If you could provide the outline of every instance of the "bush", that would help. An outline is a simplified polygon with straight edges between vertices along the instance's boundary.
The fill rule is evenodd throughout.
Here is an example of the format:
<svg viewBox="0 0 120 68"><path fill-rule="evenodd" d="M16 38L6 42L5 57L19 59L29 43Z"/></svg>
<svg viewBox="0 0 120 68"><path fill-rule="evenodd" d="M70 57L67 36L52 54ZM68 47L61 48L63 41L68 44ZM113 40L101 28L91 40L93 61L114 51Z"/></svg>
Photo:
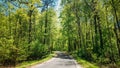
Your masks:
<svg viewBox="0 0 120 68"><path fill-rule="evenodd" d="M32 60L39 59L45 56L49 53L48 48L48 46L46 45L44 45L40 43L39 42L38 40L34 42L32 42L30 52L31 52L29 58L30 59L34 59Z"/></svg>
<svg viewBox="0 0 120 68"><path fill-rule="evenodd" d="M17 62L26 60L26 59L28 55L28 53L27 48L28 50L27 46L27 42L25 41L20 41L20 43L17 42L15 41L11 38L12 39L8 39L2 38L4 39L0 39L0 40L4 42L0 42L0 46L1 44L0 49L0 63L3 65L15 65ZM17 44L14 43L16 42Z"/></svg>

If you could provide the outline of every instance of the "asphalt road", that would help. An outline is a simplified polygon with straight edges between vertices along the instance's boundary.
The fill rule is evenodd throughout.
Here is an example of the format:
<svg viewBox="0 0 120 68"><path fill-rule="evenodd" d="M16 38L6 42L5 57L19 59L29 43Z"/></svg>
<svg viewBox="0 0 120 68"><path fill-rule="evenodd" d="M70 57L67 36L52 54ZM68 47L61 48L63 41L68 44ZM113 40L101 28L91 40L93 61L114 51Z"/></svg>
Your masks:
<svg viewBox="0 0 120 68"><path fill-rule="evenodd" d="M31 68L83 68L81 66L77 64L75 60L70 57L70 56L66 54L61 52L57 52L57 56L48 61L41 64L38 64L34 66L30 67Z"/></svg>

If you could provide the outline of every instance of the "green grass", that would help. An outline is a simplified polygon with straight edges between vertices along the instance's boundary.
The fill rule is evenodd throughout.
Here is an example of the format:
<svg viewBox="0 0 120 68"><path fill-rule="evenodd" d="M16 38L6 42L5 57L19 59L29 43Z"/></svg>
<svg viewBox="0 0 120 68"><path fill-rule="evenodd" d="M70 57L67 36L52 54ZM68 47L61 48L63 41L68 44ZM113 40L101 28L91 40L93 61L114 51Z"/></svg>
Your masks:
<svg viewBox="0 0 120 68"><path fill-rule="evenodd" d="M82 59L79 57L73 54L72 55L80 65L84 68L119 68L120 66L120 62L118 62L115 64L104 64L100 65L99 63L95 63L87 61L83 59ZM89 57L88 56L88 58L89 58Z"/></svg>
<svg viewBox="0 0 120 68"><path fill-rule="evenodd" d="M100 67L96 65L98 64L92 63L90 62L80 58L81 57L75 56L73 53L72 55L74 58L78 63L79 64L84 68L98 68Z"/></svg>
<svg viewBox="0 0 120 68"><path fill-rule="evenodd" d="M85 60L79 58L77 59L76 59L79 64L82 65L83 68L99 68L95 63L91 63Z"/></svg>
<svg viewBox="0 0 120 68"><path fill-rule="evenodd" d="M120 66L120 61L116 63L119 68Z"/></svg>
<svg viewBox="0 0 120 68"><path fill-rule="evenodd" d="M22 62L22 63L17 65L16 68L27 68L34 65L44 62L50 59L55 55L53 54L51 54L46 57L42 59L38 60L28 61Z"/></svg>

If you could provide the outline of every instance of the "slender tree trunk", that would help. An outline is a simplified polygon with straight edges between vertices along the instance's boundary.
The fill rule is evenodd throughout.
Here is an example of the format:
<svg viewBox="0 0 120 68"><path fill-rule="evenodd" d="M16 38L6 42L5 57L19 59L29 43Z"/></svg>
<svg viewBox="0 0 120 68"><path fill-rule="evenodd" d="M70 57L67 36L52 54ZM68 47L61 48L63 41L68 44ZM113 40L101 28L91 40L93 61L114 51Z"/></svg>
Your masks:
<svg viewBox="0 0 120 68"><path fill-rule="evenodd" d="M98 40L100 40L100 48L104 47L103 46L102 39L102 33L101 29L100 22L97 9L96 8L97 2L94 0L92 0L93 6L93 10L94 14L93 19L94 19L94 23L95 37L95 47L94 45L93 50L95 53L99 53L98 56L102 55L100 54L99 47ZM98 37L99 34L99 39ZM101 52L102 52L102 51L101 50Z"/></svg>
<svg viewBox="0 0 120 68"><path fill-rule="evenodd" d="M78 31L78 49L82 46L81 39L81 32L80 34L81 30L80 19L78 13L79 12L77 6L76 1L74 1L74 10L75 12L74 13L76 17L76 22L78 26L77 25Z"/></svg>
<svg viewBox="0 0 120 68"><path fill-rule="evenodd" d="M42 33L43 33L43 24L42 22L40 26L41 30L40 28L41 31L40 36L39 35L41 43L43 44L44 42L44 38L43 40L44 37Z"/></svg>
<svg viewBox="0 0 120 68"><path fill-rule="evenodd" d="M10 37L12 32L11 25L11 14L10 9L8 9L9 11L9 31Z"/></svg>
<svg viewBox="0 0 120 68"><path fill-rule="evenodd" d="M117 37L119 37L117 31L117 30L118 29L114 28L114 32L116 36L117 46L119 55L120 57L120 39ZM115 24L114 27L116 27L116 26Z"/></svg>
<svg viewBox="0 0 120 68"><path fill-rule="evenodd" d="M81 34L81 30L80 19L78 15L78 12L76 7L76 13L75 14L77 19L76 22L78 26L77 25L78 29L78 38L79 46L78 44L79 48L83 45L82 44L81 40L82 42Z"/></svg>
<svg viewBox="0 0 120 68"><path fill-rule="evenodd" d="M112 43L111 34L109 26L108 18L107 15L108 17L107 11L108 13L107 8L107 6L105 10L106 10L106 17L107 27L108 35L107 39L110 39L107 41L109 41L108 45L110 45L111 56L109 57L113 63L114 62L115 62L114 56Z"/></svg>
<svg viewBox="0 0 120 68"><path fill-rule="evenodd" d="M47 8L45 18L45 26L44 39L44 44L47 44L47 38L48 40L47 36L47 32L48 20L48 5Z"/></svg>
<svg viewBox="0 0 120 68"><path fill-rule="evenodd" d="M33 39L36 40L36 16L34 14L34 16L33 23L34 21L33 28L33 32L34 36Z"/></svg>
<svg viewBox="0 0 120 68"><path fill-rule="evenodd" d="M99 34L100 42L101 54L102 56L103 48L104 50L103 44L102 31L100 21L98 16L97 18L98 22L98 26Z"/></svg>
<svg viewBox="0 0 120 68"><path fill-rule="evenodd" d="M118 21L117 11L115 7L114 2L115 1L111 0L111 4L113 8L114 12L115 20L116 18L116 23L114 25L114 32L116 36L117 46L119 55L120 57L120 39L119 35L120 31L119 20Z"/></svg>
<svg viewBox="0 0 120 68"><path fill-rule="evenodd" d="M32 17L31 19L32 15L32 10L30 10L29 13L29 39L28 43L30 44L32 40L31 37L32 25L32 19L31 21Z"/></svg>
<svg viewBox="0 0 120 68"><path fill-rule="evenodd" d="M97 18L96 20L97 17L95 13L94 18L94 31L95 29L94 35L95 33L94 38L95 44L93 48L93 50L95 53L99 53L98 50L99 49L98 44L98 38L97 37L98 33L97 22Z"/></svg>

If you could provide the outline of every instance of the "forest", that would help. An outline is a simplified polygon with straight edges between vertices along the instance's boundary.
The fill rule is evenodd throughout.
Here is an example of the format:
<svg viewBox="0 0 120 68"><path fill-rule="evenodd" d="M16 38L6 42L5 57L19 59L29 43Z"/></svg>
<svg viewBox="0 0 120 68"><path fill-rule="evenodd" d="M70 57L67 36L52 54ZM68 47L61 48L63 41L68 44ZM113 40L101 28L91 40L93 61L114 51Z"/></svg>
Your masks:
<svg viewBox="0 0 120 68"><path fill-rule="evenodd" d="M112 64L111 68L117 68L116 66L120 67L120 0L0 0L0 66L3 65L15 65L24 61L35 60L41 59L54 51L65 51L73 55L78 58L81 58L87 61L96 63L99 65L107 65Z"/></svg>

